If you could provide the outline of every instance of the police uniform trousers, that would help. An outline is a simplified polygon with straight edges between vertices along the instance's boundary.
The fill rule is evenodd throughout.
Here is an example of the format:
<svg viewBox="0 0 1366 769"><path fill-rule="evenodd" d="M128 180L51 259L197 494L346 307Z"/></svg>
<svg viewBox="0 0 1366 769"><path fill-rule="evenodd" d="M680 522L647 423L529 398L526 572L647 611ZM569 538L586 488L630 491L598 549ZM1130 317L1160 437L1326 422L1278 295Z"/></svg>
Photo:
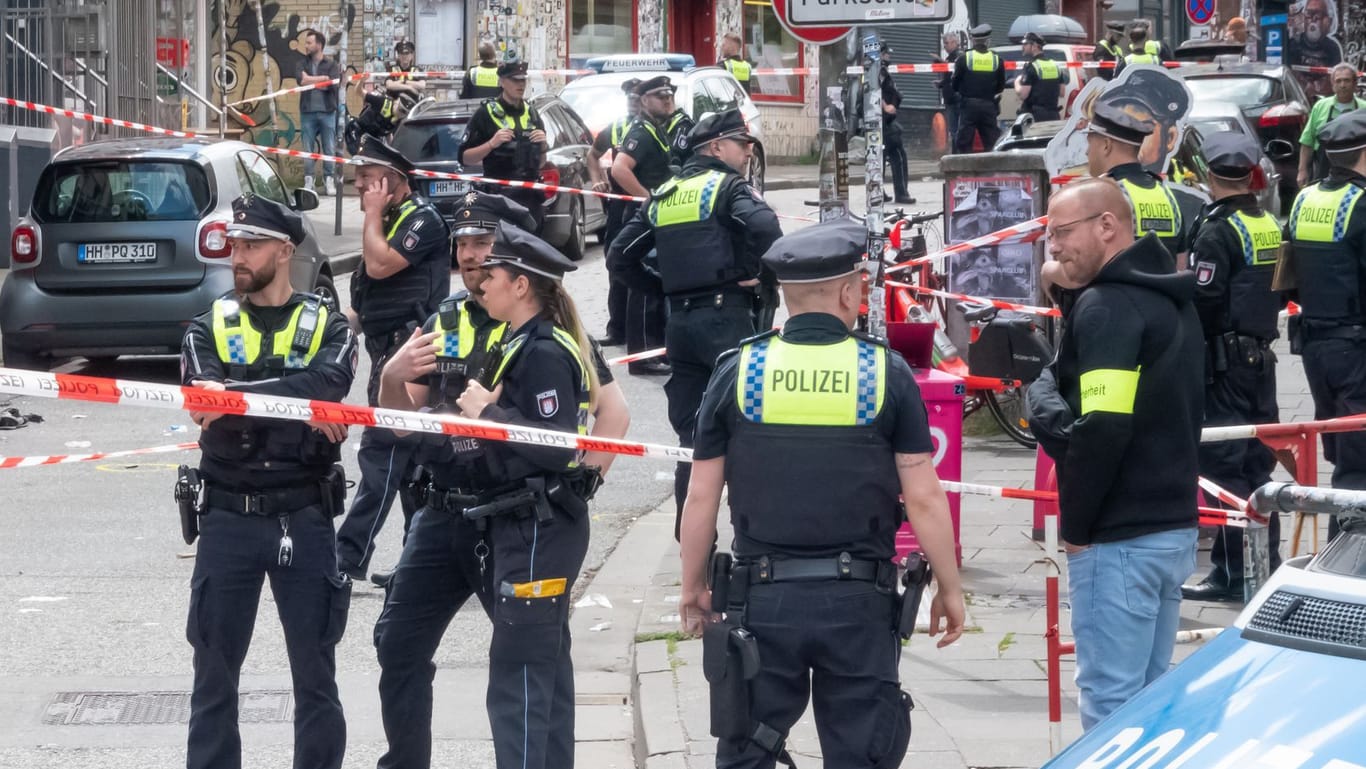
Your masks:
<svg viewBox="0 0 1366 769"><path fill-rule="evenodd" d="M910 734L909 715L898 682L898 664L901 648L893 630L894 600L891 589L860 580L750 584L742 623L757 639L761 669L750 685L751 718L786 735L803 714L810 699L825 767L894 769L883 762L901 760ZM717 747L717 769L773 769L777 758L751 741L720 740Z"/></svg>
<svg viewBox="0 0 1366 769"><path fill-rule="evenodd" d="M572 769L574 754L574 686L568 618L571 593L587 552L589 533L588 515L571 516L552 502L552 521L542 523L534 516L501 515L490 519L488 531L493 557L492 578L493 621L487 706L494 743L497 769ZM512 596L518 586L531 591L537 583L543 586L541 598ZM564 579L562 591L555 595L554 580Z"/></svg>
<svg viewBox="0 0 1366 769"><path fill-rule="evenodd" d="M1311 336L1303 344L1302 357L1305 373L1315 405L1315 419L1325 419L1366 413L1366 339L1316 339ZM1323 434L1324 457L1334 464L1332 486L1336 488L1366 489L1366 432ZM1330 538L1336 536L1338 528L1335 516L1330 521Z"/></svg>
<svg viewBox="0 0 1366 769"><path fill-rule="evenodd" d="M657 282L651 282L651 287L647 289L632 288L628 291L625 326L626 344L628 353L634 353L665 346L667 311L666 298L661 285ZM653 249L648 258L650 265L655 263ZM633 210L628 216L634 216Z"/></svg>
<svg viewBox="0 0 1366 769"><path fill-rule="evenodd" d="M617 276L609 270L608 312L609 316L606 330L608 338L625 341L626 336L626 319L628 303L629 287ZM608 199L604 204L606 219L603 237L604 253L610 246L630 216L634 216L638 208L634 203L615 199Z"/></svg>
<svg viewBox="0 0 1366 769"><path fill-rule="evenodd" d="M281 517L244 515L211 506L200 518L200 535L194 569L186 635L194 650L194 678L188 734L187 767L191 769L239 769L242 765L238 715L240 672L251 641L263 582L268 578L283 630L292 678L294 701L294 769L338 769L342 765L346 742L346 724L335 678L335 647L345 631L350 603L351 582L337 572L332 521L317 504L304 507L286 518L294 552L289 566L278 564L282 532Z"/></svg>
<svg viewBox="0 0 1366 769"><path fill-rule="evenodd" d="M1059 109L1036 106L1028 110L1035 122L1052 121L1056 121L1061 119L1061 113Z"/></svg>
<svg viewBox="0 0 1366 769"><path fill-rule="evenodd" d="M400 437L385 428L365 427L362 432L360 448L357 454L360 476L350 509L337 532L337 553L340 568L366 571L375 548L375 541L397 496L403 511L405 537L418 506L408 485L417 471L415 459L422 437L414 435ZM378 405L379 377L385 361L405 341L410 332L398 332L380 340L366 340L372 364L367 389L370 406Z"/></svg>
<svg viewBox="0 0 1366 769"><path fill-rule="evenodd" d="M418 512L386 591L384 607L374 629L374 641L381 670L379 684L383 724L389 747L378 763L379 769L427 769L431 764L433 703L434 657L449 624L472 595L479 600L487 614L492 615L490 584L493 573L492 553L487 555L482 566L476 550L484 541L474 524L465 520L460 510L426 506Z"/></svg>
<svg viewBox="0 0 1366 769"><path fill-rule="evenodd" d="M888 125L884 126L883 139L884 158L886 163L891 168L894 193L895 198L902 199L910 197L908 186L908 160L904 144L903 129L894 121Z"/></svg>
<svg viewBox="0 0 1366 769"><path fill-rule="evenodd" d="M501 195L526 207L534 220L535 224L535 230L532 234L539 235L544 224L546 197L545 191L521 188L500 185L490 184L487 190L493 194Z"/></svg>
<svg viewBox="0 0 1366 769"><path fill-rule="evenodd" d="M1227 371L1215 373L1205 389L1205 427L1251 424L1271 424L1279 421L1275 374L1276 357L1269 347L1247 348L1250 359L1229 350ZM1270 449L1258 439L1202 443L1199 449L1200 473L1241 498L1249 498L1254 490L1270 481L1276 458ZM1244 573L1242 527L1219 526L1211 550L1211 562L1232 583L1242 582ZM1279 567L1279 515L1272 514L1268 526L1271 571Z"/></svg>
<svg viewBox="0 0 1366 769"><path fill-rule="evenodd" d="M1000 135L1000 129L998 124L999 108L994 100L964 97L961 104L959 116L959 127L955 138L954 149L957 154L972 153L974 133L980 135L983 151L991 151Z"/></svg>
<svg viewBox="0 0 1366 769"><path fill-rule="evenodd" d="M692 447L698 411L718 357L727 350L738 347L741 341L756 334L752 296L739 290L702 295L688 301L686 308L682 299L670 298L670 314L666 331L666 347L672 368L671 376L665 385L669 419L682 447ZM674 538L679 539L682 512L690 479L691 462L680 462L676 464L675 481L676 517ZM721 306L716 306L715 296L721 296Z"/></svg>

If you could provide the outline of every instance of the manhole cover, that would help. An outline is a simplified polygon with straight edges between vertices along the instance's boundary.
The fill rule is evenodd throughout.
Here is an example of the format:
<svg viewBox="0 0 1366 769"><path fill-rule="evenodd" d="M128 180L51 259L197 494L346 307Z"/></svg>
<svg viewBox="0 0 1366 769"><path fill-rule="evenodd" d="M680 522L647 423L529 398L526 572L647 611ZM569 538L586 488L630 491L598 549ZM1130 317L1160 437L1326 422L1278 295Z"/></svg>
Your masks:
<svg viewBox="0 0 1366 769"><path fill-rule="evenodd" d="M140 725L183 724L188 722L190 711L190 692L60 692L55 695L43 718L43 725ZM243 691L239 698L239 722L244 723L276 723L291 722L293 718L292 691Z"/></svg>

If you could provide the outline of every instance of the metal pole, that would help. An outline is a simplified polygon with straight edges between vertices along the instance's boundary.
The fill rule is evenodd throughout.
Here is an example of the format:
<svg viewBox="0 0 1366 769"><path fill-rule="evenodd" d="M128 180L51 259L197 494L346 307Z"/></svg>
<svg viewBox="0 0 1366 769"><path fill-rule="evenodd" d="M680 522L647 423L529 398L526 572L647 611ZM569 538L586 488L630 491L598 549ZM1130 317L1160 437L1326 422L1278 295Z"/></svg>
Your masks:
<svg viewBox="0 0 1366 769"><path fill-rule="evenodd" d="M1056 755L1063 747L1061 729L1061 685L1060 659L1062 652L1060 646L1060 577L1058 531L1058 516L1056 512L1046 514L1044 519L1045 561L1048 571L1046 578L1046 668L1048 703L1050 755Z"/></svg>
<svg viewBox="0 0 1366 769"><path fill-rule="evenodd" d="M885 336L886 324L883 282L884 278L883 257L887 240L883 227L883 170L881 77L883 70L880 38L875 32L865 35L862 39L864 66L864 112L863 117L866 142L866 159L865 182L867 205L867 257L877 265L868 300L867 330L876 335Z"/></svg>
<svg viewBox="0 0 1366 769"><path fill-rule="evenodd" d="M216 0L219 12L219 60L218 83L220 99L219 116L219 138L225 138L226 134L227 108L227 61L226 0Z"/></svg>
<svg viewBox="0 0 1366 769"><path fill-rule="evenodd" d="M263 65L263 73L265 81L265 94L273 94L276 90L272 80L270 71L271 59L269 53L261 0L253 0L253 6L257 17L258 37ZM272 95L268 102L271 116L272 130L272 146L278 146L278 142L280 126L277 107L276 98ZM311 147L303 149L311 151Z"/></svg>
<svg viewBox="0 0 1366 769"><path fill-rule="evenodd" d="M72 82L63 77L39 57L12 36L5 32L5 39L16 47L15 48L36 63L56 81L82 100L87 106L86 111L95 111L97 107L95 102Z"/></svg>
<svg viewBox="0 0 1366 769"><path fill-rule="evenodd" d="M342 201L344 194L344 169L341 163L334 164L336 184L334 227L334 236L340 236L342 232ZM337 57L337 62L342 73L346 73L347 55L349 44L349 32L346 22L346 1L342 0L339 4L338 14L342 24L342 30ZM340 112L344 117L347 107L347 96L350 86L350 80L344 78L339 101ZM335 136L344 136L343 131L335 131ZM334 147L342 146L339 142L334 143ZM338 120L335 114L332 119Z"/></svg>
<svg viewBox="0 0 1366 769"><path fill-rule="evenodd" d="M819 46L819 167L819 220L826 221L842 218L848 214L848 145L849 129L855 116L845 114L844 109L851 82L845 71L849 64L849 40L836 41Z"/></svg>

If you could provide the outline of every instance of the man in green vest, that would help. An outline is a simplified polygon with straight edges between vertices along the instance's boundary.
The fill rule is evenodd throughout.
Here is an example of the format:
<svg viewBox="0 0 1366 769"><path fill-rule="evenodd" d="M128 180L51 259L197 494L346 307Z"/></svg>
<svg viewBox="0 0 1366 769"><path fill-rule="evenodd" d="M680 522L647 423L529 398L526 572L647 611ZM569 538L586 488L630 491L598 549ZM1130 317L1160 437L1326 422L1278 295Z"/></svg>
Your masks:
<svg viewBox="0 0 1366 769"><path fill-rule="evenodd" d="M1366 100L1356 96L1358 73L1351 64L1341 63L1334 66L1331 72L1333 95L1317 100L1311 109L1307 123L1300 137L1300 154L1297 183L1302 188L1312 179L1322 178L1328 171L1327 160L1319 146L1317 138L1318 132L1329 122L1345 114L1366 106Z"/></svg>
<svg viewBox="0 0 1366 769"><path fill-rule="evenodd" d="M767 283L772 294L772 277L763 271L759 258L782 234L776 215L740 173L747 166L753 141L738 109L706 116L687 137L695 153L679 174L654 190L648 203L608 247L607 266L632 288L661 283L670 310L664 336L673 374L665 386L670 421L684 447L692 445L697 409L718 356L752 334L763 317L766 329L777 303L767 301L761 284ZM687 489L689 463L679 463L676 475L676 497L680 512ZM644 262L652 249L656 251L658 279L648 273Z"/></svg>
<svg viewBox="0 0 1366 769"><path fill-rule="evenodd" d="M684 632L702 634L711 693L712 734L718 737L717 767L773 767L775 759L792 764L785 745L789 731L811 704L826 766L890 769L901 766L910 735L910 698L899 687L899 637L910 637L922 571L916 568L909 600L897 601L894 539L902 522L909 519L939 584L930 607L930 633L943 649L962 634L964 606L947 501L935 472L927 414L908 364L879 338L852 331L865 295L864 276L867 229L863 224L846 219L816 225L779 240L764 257L765 266L776 273L791 315L782 330L754 336L720 358L701 405L681 546L682 578L679 607ZM728 488L734 554L718 553L709 569L722 493ZM733 671L732 686L717 673Z"/></svg>
<svg viewBox="0 0 1366 769"><path fill-rule="evenodd" d="M727 33L723 38L721 49L721 65L732 74L747 94L751 93L751 84L753 68L750 62L741 57L743 42L741 37L733 33Z"/></svg>
<svg viewBox="0 0 1366 769"><path fill-rule="evenodd" d="M1326 124L1316 137L1326 152L1331 167L1327 178L1302 190L1294 202L1288 224L1295 288L1290 297L1300 304L1302 313L1293 319L1289 331L1292 351L1301 354L1305 373L1315 405L1316 420L1366 413L1366 284L1363 257L1366 253L1366 207L1362 206L1366 184L1366 110L1355 110ZM1324 435L1324 457L1334 464L1333 488L1366 489L1366 432ZM1337 533L1336 517L1330 521L1330 537Z"/></svg>
<svg viewBox="0 0 1366 769"><path fill-rule="evenodd" d="M478 46L479 62L466 72L462 82L459 99L489 99L498 97L502 91L499 82L498 65L495 46L490 42L483 42Z"/></svg>
<svg viewBox="0 0 1366 769"><path fill-rule="evenodd" d="M1278 316L1283 300L1270 287L1282 240L1280 225L1260 205L1250 185L1262 153L1255 139L1245 134L1224 131L1206 139L1201 150L1209 165L1210 187L1214 201L1208 205L1197 226L1191 258L1196 276L1195 304L1205 338L1206 362L1204 427L1278 422L1275 371L1276 357L1270 346L1278 335ZM1203 443L1199 450L1200 474L1245 499L1270 479L1276 458L1260 440ZM1243 600L1243 528L1221 526L1211 549L1212 570L1199 584L1183 586L1183 597L1195 600ZM1270 565L1273 570L1279 565L1279 518L1273 513L1269 521Z"/></svg>
<svg viewBox="0 0 1366 769"><path fill-rule="evenodd" d="M544 123L538 111L525 100L528 76L527 62L505 62L497 67L501 91L498 97L488 99L470 118L459 152L459 161L463 164L482 164L483 174L487 178L533 182L539 180L548 147ZM538 232L545 215L546 194L539 190L500 185L492 190L526 207L535 219Z"/></svg>
<svg viewBox="0 0 1366 769"><path fill-rule="evenodd" d="M1169 47L1163 42L1149 39L1150 29L1149 23L1145 21L1138 21L1130 28L1129 35L1130 42L1129 51L1125 58L1125 64L1130 65L1143 64L1160 65L1175 59Z"/></svg>
<svg viewBox="0 0 1366 769"><path fill-rule="evenodd" d="M625 189L611 177L609 172L603 172L600 160L610 152L614 158L640 111L640 98L635 91L640 82L636 77L622 82L621 88L627 100L627 113L599 131L588 154L588 170L595 191L625 194ZM605 337L596 341L605 346L618 346L626 343L626 319L629 290L621 281L609 274L608 309L609 315ZM618 199L607 199L603 204L606 217L602 243L610 244L625 223L628 213L634 213L636 206L630 202Z"/></svg>
<svg viewBox="0 0 1366 769"><path fill-rule="evenodd" d="M1106 36L1098 41L1094 49L1094 62L1111 62L1114 66L1105 66L1097 68L1096 72L1097 76L1104 80L1111 80L1116 77L1124 65L1125 53L1121 45L1125 27L1124 22L1106 22Z"/></svg>
<svg viewBox="0 0 1366 769"><path fill-rule="evenodd" d="M960 98L959 128L954 140L954 152L964 155L973 151L974 136L979 137L984 151L991 151L1000 134L999 119L999 98L1005 86L1005 72L1003 59L989 48L992 30L988 23L971 28L970 33L974 47L955 62L951 88Z"/></svg>
<svg viewBox="0 0 1366 769"><path fill-rule="evenodd" d="M1022 74L1015 79L1014 87L1021 100L1021 110L1032 115L1035 121L1059 120L1061 116L1061 100L1063 89L1070 81L1069 76L1062 63L1044 57L1043 50L1046 42L1043 37L1031 31L1023 38L1022 49L1025 60Z"/></svg>

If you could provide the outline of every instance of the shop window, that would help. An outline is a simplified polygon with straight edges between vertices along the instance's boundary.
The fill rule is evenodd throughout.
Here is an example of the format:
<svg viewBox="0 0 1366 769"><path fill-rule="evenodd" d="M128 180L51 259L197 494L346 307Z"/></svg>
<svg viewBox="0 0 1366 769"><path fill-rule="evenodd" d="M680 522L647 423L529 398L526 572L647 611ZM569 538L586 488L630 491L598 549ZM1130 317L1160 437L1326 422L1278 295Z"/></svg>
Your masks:
<svg viewBox="0 0 1366 769"><path fill-rule="evenodd" d="M571 66L579 66L589 57L636 52L636 0L570 0L568 53Z"/></svg>
<svg viewBox="0 0 1366 769"><path fill-rule="evenodd" d="M783 28L769 0L744 0L742 8L745 43L745 56L761 69L799 68L804 66L804 46ZM800 103L804 101L804 82L802 76L772 75L754 75L751 81L751 94L754 101Z"/></svg>

